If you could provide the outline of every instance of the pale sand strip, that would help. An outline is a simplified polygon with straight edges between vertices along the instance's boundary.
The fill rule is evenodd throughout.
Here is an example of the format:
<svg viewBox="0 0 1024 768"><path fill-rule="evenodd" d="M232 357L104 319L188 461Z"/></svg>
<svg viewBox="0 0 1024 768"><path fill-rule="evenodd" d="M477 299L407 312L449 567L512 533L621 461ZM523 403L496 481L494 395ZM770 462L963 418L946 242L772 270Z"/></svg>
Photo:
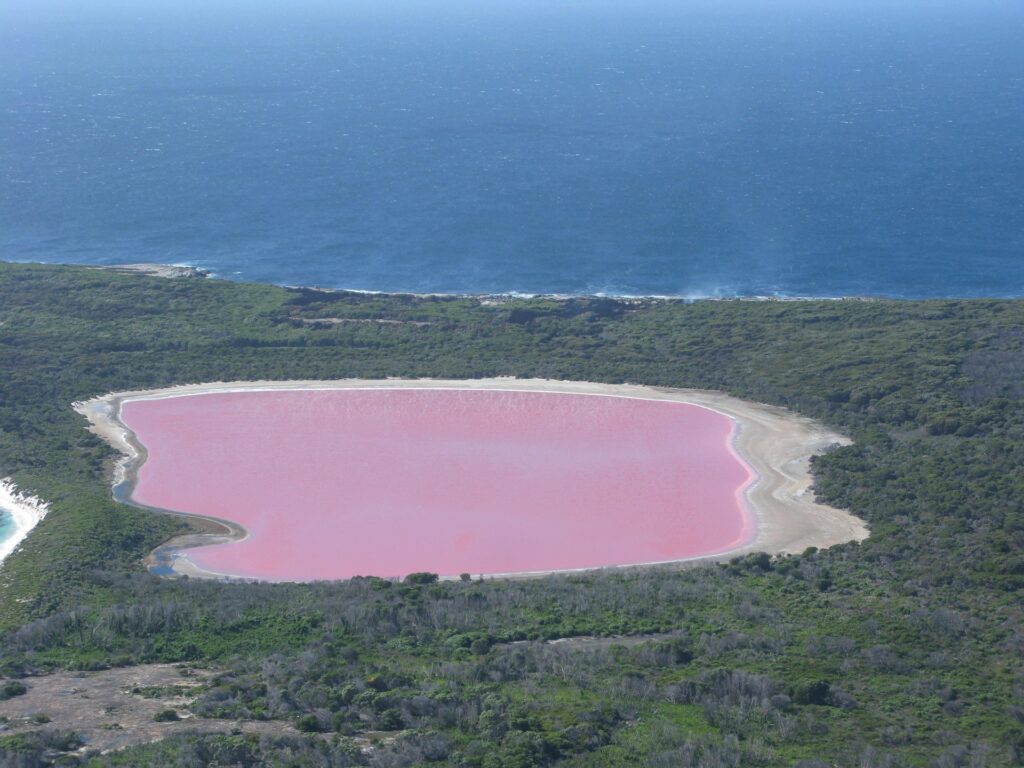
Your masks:
<svg viewBox="0 0 1024 768"><path fill-rule="evenodd" d="M223 392L295 390L376 389L470 389L547 392L613 396L688 403L713 410L732 418L738 425L734 448L758 475L754 483L748 486L744 495L755 517L756 534L751 541L731 551L693 560L724 559L755 551L776 554L800 553L809 547L825 548L845 542L864 540L870 534L866 523L850 513L814 502L809 458L837 445L849 445L849 439L811 420L781 408L741 400L719 392L699 390L504 377L472 380L398 379L371 380L219 382L178 386L155 390L113 393L73 405L89 422L89 428L124 454L114 470L114 485L134 481L134 473L145 460L145 450L118 418L123 401L145 400ZM231 521L202 518L225 528L218 534L191 535L171 542L170 546L183 548L244 538L245 530ZM180 553L173 562L174 571L192 576L224 576L203 572Z"/></svg>
<svg viewBox="0 0 1024 768"><path fill-rule="evenodd" d="M0 542L0 564L12 553L13 553L30 532L46 515L49 510L48 504L35 496L30 496L18 491L11 478L0 479L0 508L9 513L14 523L14 533Z"/></svg>

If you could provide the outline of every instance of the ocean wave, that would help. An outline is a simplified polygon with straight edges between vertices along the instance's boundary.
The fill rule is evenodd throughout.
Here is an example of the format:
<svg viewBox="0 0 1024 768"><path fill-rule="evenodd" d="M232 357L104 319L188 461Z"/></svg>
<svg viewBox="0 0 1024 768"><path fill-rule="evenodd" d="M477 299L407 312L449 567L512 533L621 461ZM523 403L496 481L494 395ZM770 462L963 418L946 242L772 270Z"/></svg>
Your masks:
<svg viewBox="0 0 1024 768"><path fill-rule="evenodd" d="M10 515L13 530L7 537L0 541L0 564L12 553L13 553L35 527L49 513L49 504L36 496L32 496L18 490L11 478L0 479L0 508Z"/></svg>

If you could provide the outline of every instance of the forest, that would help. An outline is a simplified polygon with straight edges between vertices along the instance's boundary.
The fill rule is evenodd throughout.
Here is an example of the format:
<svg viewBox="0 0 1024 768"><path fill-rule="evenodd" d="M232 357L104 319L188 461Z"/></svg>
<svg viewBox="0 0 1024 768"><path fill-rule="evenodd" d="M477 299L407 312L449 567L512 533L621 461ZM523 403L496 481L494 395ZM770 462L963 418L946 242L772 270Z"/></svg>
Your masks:
<svg viewBox="0 0 1024 768"><path fill-rule="evenodd" d="M368 295L191 278L170 279L87 268L0 263L0 475L51 502L51 512L0 569L0 699L18 696L40 674L171 661L217 671L189 708L196 718L288 721L295 734L276 738L232 732L183 735L109 754L92 754L77 734L46 725L8 735L0 718L0 766L467 766L475 768L801 766L978 768L1024 764L1024 300L699 301ZM188 529L188 520L115 503L110 490L113 450L89 432L70 404L109 392L213 381L409 377L473 378L511 376L715 389L817 418L854 441L813 460L816 496L869 522L868 540L790 556L751 555L724 563L605 571L523 580L437 580L426 573L395 582L372 575L337 583L261 584L159 578L142 563L155 546Z"/></svg>

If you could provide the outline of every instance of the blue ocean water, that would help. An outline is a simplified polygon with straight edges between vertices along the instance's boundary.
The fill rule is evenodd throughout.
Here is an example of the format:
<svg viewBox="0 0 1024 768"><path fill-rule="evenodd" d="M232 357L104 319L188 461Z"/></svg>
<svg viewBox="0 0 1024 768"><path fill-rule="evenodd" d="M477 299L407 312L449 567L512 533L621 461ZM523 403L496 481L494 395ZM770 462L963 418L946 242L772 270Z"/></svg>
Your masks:
<svg viewBox="0 0 1024 768"><path fill-rule="evenodd" d="M1021 296L1024 292L1024 7L1018 0L778 0L587 2L396 0L392 2L168 2L11 0L0 8L0 259L104 264L146 261L195 264L228 278L374 290L714 295Z"/></svg>

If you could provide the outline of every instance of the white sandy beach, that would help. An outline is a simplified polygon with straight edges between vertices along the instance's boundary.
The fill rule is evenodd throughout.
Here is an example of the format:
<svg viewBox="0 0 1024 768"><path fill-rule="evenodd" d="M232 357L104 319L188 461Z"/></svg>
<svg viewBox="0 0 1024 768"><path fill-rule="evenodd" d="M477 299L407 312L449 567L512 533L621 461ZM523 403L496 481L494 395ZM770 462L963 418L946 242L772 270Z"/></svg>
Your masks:
<svg viewBox="0 0 1024 768"><path fill-rule="evenodd" d="M21 544L31 531L46 515L48 511L48 504L37 497L27 495L19 492L10 478L0 479L0 508L11 514L14 524L14 534L0 542L0 564Z"/></svg>
<svg viewBox="0 0 1024 768"><path fill-rule="evenodd" d="M114 471L114 485L133 478L134 472L145 459L145 450L118 418L122 402L226 392L318 389L418 388L423 389L474 389L568 393L683 402L714 410L733 419L737 425L735 450L755 471L758 479L746 489L745 498L754 519L756 532L749 542L729 552L698 559L721 559L756 551L778 554L796 554L810 547L824 548L846 542L863 540L870 534L865 522L847 512L814 502L809 458L836 445L850 444L848 439L818 423L777 407L750 402L712 391L531 379L502 378L470 380L400 379L369 380L219 382L178 386L157 390L114 393L73 405L89 422L89 428L124 454ZM175 560L174 570L193 576L205 575L182 555ZM196 536L191 536L182 546L196 546ZM233 538L245 534L234 526ZM211 540L224 541L224 534L213 536Z"/></svg>

